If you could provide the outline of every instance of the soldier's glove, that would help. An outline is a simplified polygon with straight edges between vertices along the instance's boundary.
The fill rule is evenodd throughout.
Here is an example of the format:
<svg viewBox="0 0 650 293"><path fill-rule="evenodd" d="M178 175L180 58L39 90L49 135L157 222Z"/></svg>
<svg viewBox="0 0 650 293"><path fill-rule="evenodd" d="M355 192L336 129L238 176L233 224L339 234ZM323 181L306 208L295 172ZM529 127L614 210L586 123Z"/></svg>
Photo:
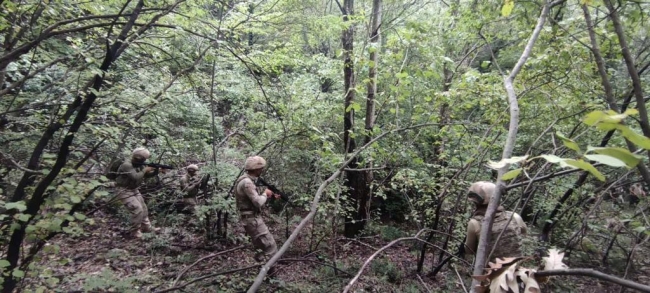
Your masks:
<svg viewBox="0 0 650 293"><path fill-rule="evenodd" d="M156 168L155 167L147 166L145 168L145 173L151 173L156 171Z"/></svg>

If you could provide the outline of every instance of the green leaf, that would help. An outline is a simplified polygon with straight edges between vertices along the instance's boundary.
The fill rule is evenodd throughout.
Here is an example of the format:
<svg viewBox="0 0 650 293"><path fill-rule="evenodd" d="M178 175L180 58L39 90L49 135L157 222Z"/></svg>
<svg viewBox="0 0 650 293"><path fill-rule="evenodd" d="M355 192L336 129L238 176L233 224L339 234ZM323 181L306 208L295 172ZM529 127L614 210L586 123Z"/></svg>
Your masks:
<svg viewBox="0 0 650 293"><path fill-rule="evenodd" d="M565 159L558 157L554 155L541 155L540 157L544 158L546 160L551 163L559 163L565 160Z"/></svg>
<svg viewBox="0 0 650 293"><path fill-rule="evenodd" d="M646 227L642 226L640 226L635 228L632 230L638 233L644 232L646 229Z"/></svg>
<svg viewBox="0 0 650 293"><path fill-rule="evenodd" d="M589 160L604 164L609 166L616 167L627 167L626 163L616 158L607 155L593 154L591 155L585 155L584 157Z"/></svg>
<svg viewBox="0 0 650 293"><path fill-rule="evenodd" d="M565 136L560 132L556 132L556 136L560 138L565 146L579 153L581 152L580 149L579 145L576 142Z"/></svg>
<svg viewBox="0 0 650 293"><path fill-rule="evenodd" d="M345 110L346 112L350 112L351 108L352 109L356 111L359 111L361 109L361 105L355 102L352 102Z"/></svg>
<svg viewBox="0 0 650 293"><path fill-rule="evenodd" d="M500 162L489 161L487 165L489 168L497 170L502 168L509 164L514 164L525 160L529 157L527 155L525 156L514 156L510 158L506 159L502 159Z"/></svg>
<svg viewBox="0 0 650 293"><path fill-rule="evenodd" d="M32 215L27 214L19 214L18 216L18 220L24 222L30 221L29 220L31 216Z"/></svg>
<svg viewBox="0 0 650 293"><path fill-rule="evenodd" d="M86 216L84 214L76 213L75 212L74 216L76 219L81 220L85 220L86 218Z"/></svg>
<svg viewBox="0 0 650 293"><path fill-rule="evenodd" d="M517 168L519 169L516 169L509 171L502 176L502 180L505 181L510 180L515 178L522 172L522 168Z"/></svg>
<svg viewBox="0 0 650 293"><path fill-rule="evenodd" d="M21 278L24 277L25 274L24 271L17 269L15 269L12 273L13 276L17 278Z"/></svg>
<svg viewBox="0 0 650 293"><path fill-rule="evenodd" d="M622 161L626 164L628 168L633 168L641 161L641 157L631 153L631 152L626 149L622 148L610 147L605 148L597 147L589 147L587 151L589 152L593 152L604 155L610 156Z"/></svg>
<svg viewBox="0 0 650 293"><path fill-rule="evenodd" d="M8 210L12 209L16 209L21 212L25 211L26 210L26 206L24 201L20 201L16 202L9 202L5 204L5 208Z"/></svg>
<svg viewBox="0 0 650 293"><path fill-rule="evenodd" d="M599 123L613 124L617 124L621 122L625 118L628 116L626 113L622 114L619 114L611 110L607 112L601 111L594 111L586 115L583 121L586 125L593 126Z"/></svg>
<svg viewBox="0 0 650 293"><path fill-rule="evenodd" d="M622 135L627 139L636 145L644 149L649 150L650 150L650 138L646 137L635 132L628 127L624 125L617 125L617 129L621 131Z"/></svg>
<svg viewBox="0 0 650 293"><path fill-rule="evenodd" d="M74 195L70 196L70 198L71 202L76 203L74 204L81 202L81 198L75 195Z"/></svg>
<svg viewBox="0 0 650 293"><path fill-rule="evenodd" d="M506 17L510 15L514 7L514 0L505 0L504 4L501 11L502 15L502 16Z"/></svg>
<svg viewBox="0 0 650 293"><path fill-rule="evenodd" d="M3 259L1 260L0 261L0 268L8 267L10 266L10 262L4 259Z"/></svg>
<svg viewBox="0 0 650 293"><path fill-rule="evenodd" d="M573 167L581 169L587 171L597 178L598 180L602 181L606 181L605 176L597 170L594 166L589 163L582 160L567 159L561 162L560 161L560 165L564 167Z"/></svg>

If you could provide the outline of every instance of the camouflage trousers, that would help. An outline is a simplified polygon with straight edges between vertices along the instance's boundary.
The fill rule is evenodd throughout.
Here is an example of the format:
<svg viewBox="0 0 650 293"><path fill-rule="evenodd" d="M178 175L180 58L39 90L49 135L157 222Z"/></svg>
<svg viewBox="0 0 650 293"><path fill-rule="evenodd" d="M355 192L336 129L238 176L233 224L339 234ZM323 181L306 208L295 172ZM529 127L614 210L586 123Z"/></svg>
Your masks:
<svg viewBox="0 0 650 293"><path fill-rule="evenodd" d="M149 231L151 230L151 225L150 221L148 217L148 209L146 204L143 198L138 189L119 188L117 197L122 203L126 208L130 214L130 220L131 224L130 231L133 232L140 230Z"/></svg>
<svg viewBox="0 0 650 293"><path fill-rule="evenodd" d="M263 261L267 260L277 252L277 246L275 240L269 231L264 221L261 216L254 216L242 216L242 221L247 235L251 238L253 246L262 252L256 253L255 257L256 261Z"/></svg>
<svg viewBox="0 0 650 293"><path fill-rule="evenodd" d="M196 212L197 207L198 205L198 201L196 197L186 197L182 200L185 206L184 210L185 209L192 212Z"/></svg>

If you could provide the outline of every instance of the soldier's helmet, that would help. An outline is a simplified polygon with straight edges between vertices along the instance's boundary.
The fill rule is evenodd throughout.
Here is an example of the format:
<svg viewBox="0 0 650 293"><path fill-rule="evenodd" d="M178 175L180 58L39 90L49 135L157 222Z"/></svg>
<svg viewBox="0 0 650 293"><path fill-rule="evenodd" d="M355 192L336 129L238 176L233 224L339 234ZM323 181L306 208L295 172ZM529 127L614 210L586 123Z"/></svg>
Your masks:
<svg viewBox="0 0 650 293"><path fill-rule="evenodd" d="M188 171L193 171L195 172L199 170L199 167L197 165L193 164L192 164L186 167L187 172Z"/></svg>
<svg viewBox="0 0 650 293"><path fill-rule="evenodd" d="M468 192L468 196L469 200L474 202L479 205L487 205L489 202L496 188L496 186L494 183L485 181L479 181L472 184L469 188Z"/></svg>
<svg viewBox="0 0 650 293"><path fill-rule="evenodd" d="M267 165L265 159L260 156L251 156L253 157L248 157L245 162L245 170L249 171L251 170L255 170L263 168Z"/></svg>
<svg viewBox="0 0 650 293"><path fill-rule="evenodd" d="M132 158L141 160L145 160L149 158L150 157L150 153L147 149L143 147L139 147L139 148L134 149L132 153Z"/></svg>

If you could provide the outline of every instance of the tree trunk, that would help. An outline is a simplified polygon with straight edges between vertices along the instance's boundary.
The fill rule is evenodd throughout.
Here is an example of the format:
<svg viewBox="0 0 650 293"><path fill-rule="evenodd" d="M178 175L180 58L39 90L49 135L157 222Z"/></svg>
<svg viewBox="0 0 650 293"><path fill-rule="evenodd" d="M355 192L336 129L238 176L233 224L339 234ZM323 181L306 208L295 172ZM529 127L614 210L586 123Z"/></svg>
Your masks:
<svg viewBox="0 0 650 293"><path fill-rule="evenodd" d="M36 186L29 200L26 204L27 208L24 213L30 215L30 221L23 223L12 232L7 249L6 258L10 265L4 271L10 272L17 268L22 246L26 233L27 226L39 211L47 196L46 190L56 178L67 162L74 137L83 124L96 98L96 94L102 87L104 80L104 74L119 56L120 48L128 46L124 41L131 30L144 5L144 0L140 0L136 5L127 24L123 28L115 43L106 47L106 55L99 69L101 73L95 75L91 84L92 90L88 89L85 96L79 95L73 103L78 105L71 110L79 109L59 149L56 160L50 171ZM34 150L30 163L35 163L37 167L40 156L35 153L41 152L54 133L61 125L57 127L49 126ZM11 292L15 289L18 280L11 273L3 277L3 292ZM16 190L12 199L21 200L25 198L25 189L28 185L24 185ZM35 179L26 173L21 182L31 184Z"/></svg>
<svg viewBox="0 0 650 293"><path fill-rule="evenodd" d="M648 120L648 115L645 104L642 87L639 75L636 69L632 55L630 52L619 17L617 9L612 4L611 0L603 0L610 13L609 15L612 22L619 41L623 57L625 61L628 72L632 81L634 92L634 97L635 97L639 114L640 125L643 133L646 137L650 137L650 124ZM649 155L650 157L650 151L648 151Z"/></svg>
<svg viewBox="0 0 650 293"><path fill-rule="evenodd" d="M343 20L348 23L348 27L342 32L342 41L344 64L344 89L345 93L344 112L344 146L346 154L352 153L356 148L356 140L350 136L354 126L354 116L355 110L350 107L355 97L354 84L355 84L354 75L353 47L354 41L354 25L351 23L350 16L354 15L354 0L345 0L343 7ZM345 172L345 183L346 188L344 204L352 208L353 212L346 212L344 234L347 237L353 237L359 233L365 226L366 219L361 217L359 211L363 210L360 204L366 201L364 198L369 194L370 190L366 180L365 172ZM353 169L359 167L359 160L355 158L349 163L348 168Z"/></svg>
<svg viewBox="0 0 650 293"><path fill-rule="evenodd" d="M518 129L519 115L519 110L517 98L513 83L515 78L525 63L546 21L550 9L553 4L546 2L539 17L535 28L528 42L517 63L510 73L504 80L504 84L508 97L510 112L510 121L509 130L504 149L502 155L502 159L510 158L514 149ZM487 246L490 240L490 236L495 212L500 203L500 199L505 190L505 185L502 178L508 169L508 164L498 171L497 187L495 193L489 203L481 228L473 275L482 275L484 270L489 251ZM481 283L476 279L472 279L471 292L475 293L477 287Z"/></svg>
<svg viewBox="0 0 650 293"><path fill-rule="evenodd" d="M620 113L620 110L614 98L612 87L608 77L605 66L605 62L600 52L600 48L596 36L591 18L586 4L582 4L582 8L586 23L592 47L591 50L596 62L601 81L605 94L605 99L611 110L613 110ZM638 164L637 167L647 186L650 186L650 173L645 164ZM628 149L633 153L637 151L636 147L633 143L626 139L625 139ZM637 98L637 107L641 108L642 107L645 112L645 105L642 101L640 105L638 97ZM638 90L635 84L634 89L635 97ZM632 67L632 71L638 76L636 69ZM643 113L641 119L643 126ZM647 122L647 113L645 117ZM641 109L638 110L641 114Z"/></svg>

